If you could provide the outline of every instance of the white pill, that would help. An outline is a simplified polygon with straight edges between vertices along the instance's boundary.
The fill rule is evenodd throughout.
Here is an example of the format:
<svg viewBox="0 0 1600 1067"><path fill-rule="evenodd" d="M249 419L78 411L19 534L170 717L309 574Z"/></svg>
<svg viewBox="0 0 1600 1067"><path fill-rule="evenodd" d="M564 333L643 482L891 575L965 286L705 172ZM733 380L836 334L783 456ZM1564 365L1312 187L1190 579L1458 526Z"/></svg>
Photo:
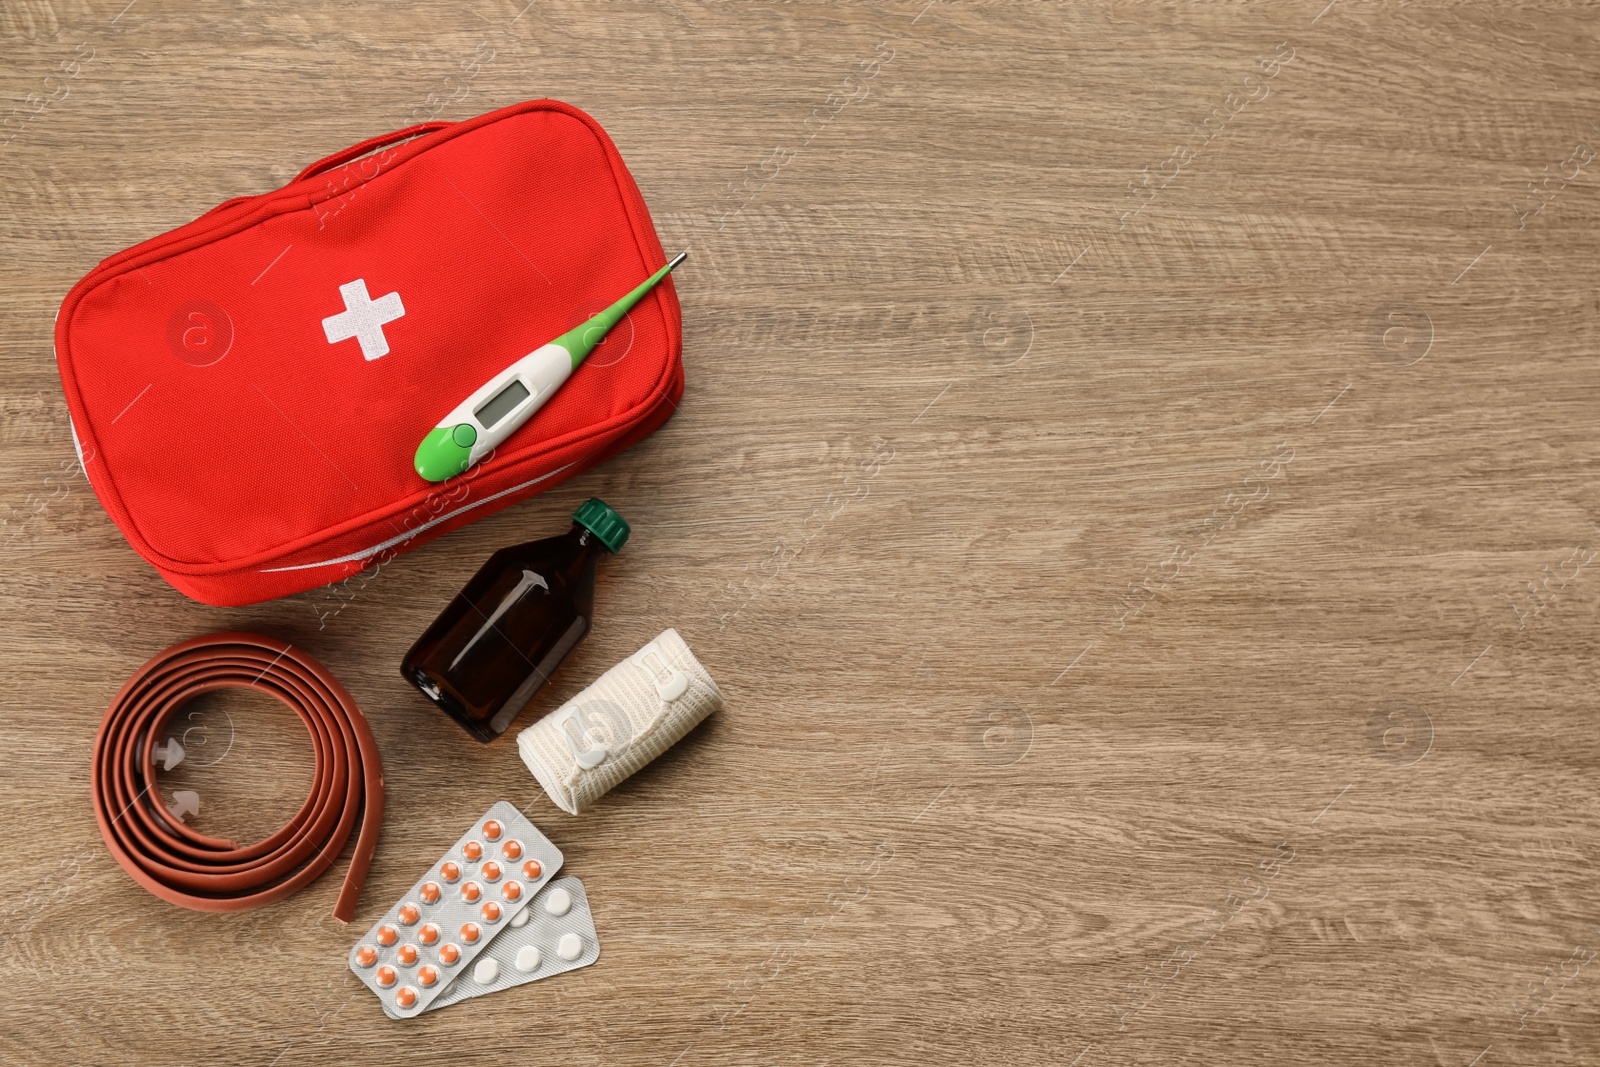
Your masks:
<svg viewBox="0 0 1600 1067"><path fill-rule="evenodd" d="M510 928L519 928L527 924L530 918L530 911L527 909L523 909L516 914L509 922Z"/></svg>
<svg viewBox="0 0 1600 1067"><path fill-rule="evenodd" d="M520 948L515 958L515 965L518 970L524 972L532 972L539 967L542 958L538 946L527 945Z"/></svg>
<svg viewBox="0 0 1600 1067"><path fill-rule="evenodd" d="M485 957L477 962L474 967L473 976L477 983L484 985L492 984L499 976L499 965L493 958Z"/></svg>
<svg viewBox="0 0 1600 1067"><path fill-rule="evenodd" d="M557 948L557 954L563 959L569 961L576 960L583 952L583 942L579 935L572 933L567 933L560 938Z"/></svg>
<svg viewBox="0 0 1600 1067"><path fill-rule="evenodd" d="M546 911L553 916L563 916L570 910L572 903L571 894L566 889L557 887L551 890L544 895L544 906Z"/></svg>

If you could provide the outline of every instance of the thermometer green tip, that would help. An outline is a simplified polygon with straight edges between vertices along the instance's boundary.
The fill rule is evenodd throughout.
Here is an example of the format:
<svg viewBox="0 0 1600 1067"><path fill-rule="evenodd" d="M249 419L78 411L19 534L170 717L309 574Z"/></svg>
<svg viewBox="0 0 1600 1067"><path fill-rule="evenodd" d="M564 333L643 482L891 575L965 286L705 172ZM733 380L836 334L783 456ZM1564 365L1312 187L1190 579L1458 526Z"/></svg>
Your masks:
<svg viewBox="0 0 1600 1067"><path fill-rule="evenodd" d="M601 343L609 332L626 314L635 305L678 265L686 259L688 252L684 251L623 297L579 326L555 339L552 343L560 346L571 354L574 369Z"/></svg>

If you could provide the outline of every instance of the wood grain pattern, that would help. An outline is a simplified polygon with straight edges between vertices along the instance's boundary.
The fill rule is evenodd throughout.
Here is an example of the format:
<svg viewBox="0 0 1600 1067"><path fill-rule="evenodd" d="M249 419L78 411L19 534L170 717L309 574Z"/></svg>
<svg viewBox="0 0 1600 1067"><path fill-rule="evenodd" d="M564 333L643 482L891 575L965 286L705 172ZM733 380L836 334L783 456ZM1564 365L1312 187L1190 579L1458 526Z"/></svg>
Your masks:
<svg viewBox="0 0 1600 1067"><path fill-rule="evenodd" d="M15 117L0 148L0 377L8 459L0 633L8 658L3 726L5 1063L447 1064L1043 1063L1582 1064L1600 1060L1595 695L1600 602L1595 265L1600 94L1593 4L1295 2L1283 4L516 2L456 4L12 0L0 5L0 85ZM482 521L345 586L233 611L186 602L132 554L77 474L50 346L53 311L73 282L105 256L237 195L271 189L333 149L422 118L457 119L541 95L575 102L605 123L644 190L666 247L694 249L681 276L689 386L680 414L650 440L558 491ZM389 816L357 924L366 925L492 800L524 803L587 884L605 950L599 966L397 1025L385 1019L343 965L353 933L329 919L337 878L253 914L189 915L139 891L104 851L85 796L93 728L117 685L149 655L182 636L251 628L299 642L342 678L367 712L387 759ZM619 506L637 532L603 577L600 626L557 680L550 707L668 624L678 626L730 696L728 709L581 818L555 811L504 743L483 749L423 705L394 669L408 643L492 549L548 530L591 492ZM201 825L244 837L277 827L310 781L306 744L288 714L248 699L218 698L194 719L196 758L170 778L202 794Z"/></svg>

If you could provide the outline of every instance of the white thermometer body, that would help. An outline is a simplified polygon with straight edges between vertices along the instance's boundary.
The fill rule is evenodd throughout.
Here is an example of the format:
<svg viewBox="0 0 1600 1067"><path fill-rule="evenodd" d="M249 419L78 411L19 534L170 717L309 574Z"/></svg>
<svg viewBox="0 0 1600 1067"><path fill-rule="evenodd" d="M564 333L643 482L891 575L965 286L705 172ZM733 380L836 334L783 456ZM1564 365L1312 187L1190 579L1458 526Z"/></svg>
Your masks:
<svg viewBox="0 0 1600 1067"><path fill-rule="evenodd" d="M440 421L438 428L451 428L457 445L472 436L466 461L467 468L479 462L532 416L572 374L574 367L571 353L559 345L550 343L521 358L484 384ZM458 427L470 427L471 434L460 431Z"/></svg>

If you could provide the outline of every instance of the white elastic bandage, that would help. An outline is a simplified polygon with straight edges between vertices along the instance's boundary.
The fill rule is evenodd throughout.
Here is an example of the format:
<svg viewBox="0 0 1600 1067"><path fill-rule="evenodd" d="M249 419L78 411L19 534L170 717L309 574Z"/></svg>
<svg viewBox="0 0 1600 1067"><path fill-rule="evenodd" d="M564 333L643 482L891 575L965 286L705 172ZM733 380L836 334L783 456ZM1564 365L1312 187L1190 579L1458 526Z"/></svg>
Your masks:
<svg viewBox="0 0 1600 1067"><path fill-rule="evenodd" d="M666 750L723 703L721 691L675 630L668 628L633 655L622 661L561 707L517 735L518 753L553 802L565 812L576 814Z"/></svg>

